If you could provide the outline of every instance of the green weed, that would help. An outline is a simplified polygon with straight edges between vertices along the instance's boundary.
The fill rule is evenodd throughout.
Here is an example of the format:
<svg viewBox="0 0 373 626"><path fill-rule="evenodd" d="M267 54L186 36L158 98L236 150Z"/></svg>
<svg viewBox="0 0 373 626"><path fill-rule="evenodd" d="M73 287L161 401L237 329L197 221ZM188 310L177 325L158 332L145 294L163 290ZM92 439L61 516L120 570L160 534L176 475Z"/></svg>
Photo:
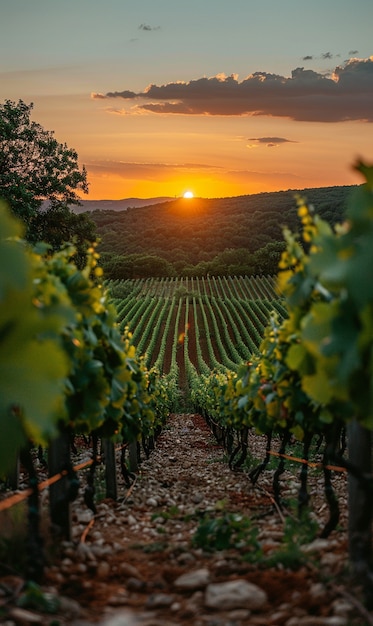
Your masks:
<svg viewBox="0 0 373 626"><path fill-rule="evenodd" d="M319 528L317 522L310 517L308 512L304 512L300 518L295 516L288 516L285 522L284 533L279 550L266 557L265 562L266 566L275 567L280 564L284 567L290 569L296 569L305 564L309 558L302 550L302 546L312 542L317 535Z"/></svg>
<svg viewBox="0 0 373 626"><path fill-rule="evenodd" d="M218 551L232 548L248 550L255 553L259 548L257 540L258 530L252 524L251 520L247 517L237 513L224 512L217 517L213 517L205 516L201 521L192 539L192 543L194 547L202 548L207 551Z"/></svg>

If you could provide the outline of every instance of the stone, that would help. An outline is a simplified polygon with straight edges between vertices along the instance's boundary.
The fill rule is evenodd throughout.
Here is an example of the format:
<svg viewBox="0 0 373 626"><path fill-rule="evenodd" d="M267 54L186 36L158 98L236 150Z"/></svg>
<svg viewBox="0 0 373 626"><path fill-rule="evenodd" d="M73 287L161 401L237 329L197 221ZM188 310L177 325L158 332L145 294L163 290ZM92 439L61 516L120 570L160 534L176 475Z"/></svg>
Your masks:
<svg viewBox="0 0 373 626"><path fill-rule="evenodd" d="M109 563L105 561L101 561L98 565L97 567L96 574L98 578L102 579L106 579L109 575L111 570L110 565Z"/></svg>
<svg viewBox="0 0 373 626"><path fill-rule="evenodd" d="M326 617L308 616L302 617L292 617L286 622L285 626L347 626L348 620L339 616Z"/></svg>
<svg viewBox="0 0 373 626"><path fill-rule="evenodd" d="M155 594L151 594L148 598L145 605L147 609L152 609L166 607L170 607L174 601L174 597L168 594L160 593Z"/></svg>
<svg viewBox="0 0 373 626"><path fill-rule="evenodd" d="M139 623L135 613L129 610L122 610L116 614L106 619L102 622L100 622L100 626L138 626Z"/></svg>
<svg viewBox="0 0 373 626"><path fill-rule="evenodd" d="M25 609L16 607L9 610L9 615L14 621L13 623L22 624L24 625L29 624L30 626L33 624L37 624L41 625L43 622L43 617Z"/></svg>
<svg viewBox="0 0 373 626"><path fill-rule="evenodd" d="M91 521L94 516L93 512L88 509L87 510L79 511L76 514L76 518L78 523L87 524Z"/></svg>
<svg viewBox="0 0 373 626"><path fill-rule="evenodd" d="M205 606L209 608L224 610L229 610L241 608L251 610L258 610L263 608L268 601L267 594L259 587L242 579L219 583L209 584L206 589L205 598Z"/></svg>
<svg viewBox="0 0 373 626"><path fill-rule="evenodd" d="M307 554L324 551L324 550L328 549L329 545L329 541L326 539L318 538L308 544L301 546L301 551L306 554Z"/></svg>
<svg viewBox="0 0 373 626"><path fill-rule="evenodd" d="M68 618L76 618L80 616L81 612L81 607L79 603L73 599L63 596L59 596L59 609L62 614Z"/></svg>
<svg viewBox="0 0 373 626"><path fill-rule="evenodd" d="M132 577L140 580L142 577L140 573L136 567L128 563L124 562L123 562L118 565L118 572L124 576L125 577Z"/></svg>
<svg viewBox="0 0 373 626"><path fill-rule="evenodd" d="M354 607L348 600L344 599L338 599L333 602L332 606L333 610L335 616L347 617L352 614L353 610L354 612Z"/></svg>
<svg viewBox="0 0 373 626"><path fill-rule="evenodd" d="M143 590L145 588L145 584L144 581L138 579L133 577L129 577L126 584L128 590L136 592L139 591Z"/></svg>
<svg viewBox="0 0 373 626"><path fill-rule="evenodd" d="M146 505L150 507L154 508L158 506L158 502L156 498L151 497L146 500Z"/></svg>
<svg viewBox="0 0 373 626"><path fill-rule="evenodd" d="M204 588L209 584L210 580L210 571L206 568L202 568L184 574L180 576L174 581L174 585L176 589L181 590L196 590Z"/></svg>

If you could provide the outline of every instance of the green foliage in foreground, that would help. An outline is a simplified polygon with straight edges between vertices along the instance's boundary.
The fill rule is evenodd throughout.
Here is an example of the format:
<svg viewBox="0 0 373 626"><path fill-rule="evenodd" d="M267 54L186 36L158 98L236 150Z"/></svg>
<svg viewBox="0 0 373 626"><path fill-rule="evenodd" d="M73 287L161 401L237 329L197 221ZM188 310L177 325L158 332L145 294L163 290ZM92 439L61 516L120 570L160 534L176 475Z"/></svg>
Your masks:
<svg viewBox="0 0 373 626"><path fill-rule="evenodd" d="M29 439L44 443L55 431L55 423L62 410L63 402L64 379L68 375L69 367L68 358L57 339L61 328L74 322L75 314L63 291L59 296L58 286L51 281L47 284L47 296L51 305L47 307L36 298L33 272L39 267L39 257L31 253L20 240L22 230L19 223L10 217L3 204L0 208L0 422L1 437L0 442L0 472L10 467L20 447Z"/></svg>
<svg viewBox="0 0 373 626"><path fill-rule="evenodd" d="M0 441L0 475L12 467L19 450L29 442L45 445L63 428L79 434L95 431L98 435L133 440L142 434L151 434L158 423L164 420L170 409L176 382L169 378L161 378L156 370L146 371L143 359L139 358L129 336L122 336L116 323L116 311L109 302L107 293L98 281L103 271L97 267L97 255L94 249L88 250L86 266L80 270L74 262L74 247L68 247L52 255L44 244L31 249L21 238L22 228L2 204L0 212L0 427L2 434Z"/></svg>
<svg viewBox="0 0 373 626"><path fill-rule="evenodd" d="M347 422L355 418L365 427L373 430L373 284L371 278L373 263L373 168L359 164L358 169L366 177L366 183L354 191L344 223L333 228L323 220L300 197L297 210L303 226L301 238L285 229L286 249L281 260L278 286L285 299L287 315L281 323L273 314L257 354L237 372L214 372L206 377L191 376L192 396L195 406L202 408L221 425L240 429L244 426L254 427L261 432L291 432L300 440L307 433L325 431L331 424Z"/></svg>

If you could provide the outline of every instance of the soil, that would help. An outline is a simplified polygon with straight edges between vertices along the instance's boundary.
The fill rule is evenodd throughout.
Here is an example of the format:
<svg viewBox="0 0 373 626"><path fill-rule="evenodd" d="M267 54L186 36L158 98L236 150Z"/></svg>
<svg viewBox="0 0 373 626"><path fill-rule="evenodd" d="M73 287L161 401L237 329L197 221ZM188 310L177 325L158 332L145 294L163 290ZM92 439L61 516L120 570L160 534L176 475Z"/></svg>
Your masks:
<svg viewBox="0 0 373 626"><path fill-rule="evenodd" d="M110 626L256 626L361 626L373 623L373 614L364 609L361 591L348 574L346 477L344 473L333 472L333 485L338 496L341 513L338 526L326 540L318 537L328 518L328 508L324 500L322 473L315 469L310 470L308 490L311 497L308 516L300 523L292 503L296 502L299 486L299 465L290 462L281 477L282 507L274 503L272 481L278 460L274 460L253 486L246 466L242 472L229 469L225 452L216 442L202 417L196 414L171 415L148 458L142 461L139 472L130 488L120 481L118 501L103 499L98 503L95 515L85 506L81 495L73 504L73 538L50 556L42 586L45 597L57 597L62 604L55 614L47 614L37 605L27 604L22 608L15 606L22 594L22 578L15 576L3 576L0 580L0 606L5 613L4 622L7 626L29 624L87 626L95 624ZM212 607L206 599L209 590L215 583L247 581L265 592L266 600L259 606L250 609L244 601ZM250 433L249 448L251 464L255 465L264 458L265 438ZM222 540L226 545L219 545L218 529L227 531Z"/></svg>

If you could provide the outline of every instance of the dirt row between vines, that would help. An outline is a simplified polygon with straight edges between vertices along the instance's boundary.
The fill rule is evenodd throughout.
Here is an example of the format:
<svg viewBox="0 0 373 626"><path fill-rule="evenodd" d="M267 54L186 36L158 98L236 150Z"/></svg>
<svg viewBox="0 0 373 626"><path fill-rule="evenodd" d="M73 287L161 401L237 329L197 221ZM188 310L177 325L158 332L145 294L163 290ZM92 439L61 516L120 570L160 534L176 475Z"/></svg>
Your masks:
<svg viewBox="0 0 373 626"><path fill-rule="evenodd" d="M120 482L118 501L104 500L98 504L96 516L86 508L81 495L73 506L74 532L73 541L66 542L47 567L43 589L48 597L60 599L60 607L55 614L48 615L30 605L20 608L11 603L4 589L12 588L16 599L22 581L14 577L0 579L0 598L7 611L6 626L26 624L89 626L96 624L103 626L256 626L363 626L372 618L362 606L359 588L354 588L348 576L347 545L346 476L335 473L334 485L339 497L341 517L338 527L327 540L308 536L300 551L299 538L303 531L292 510L290 517L273 505L272 480L275 465L264 473L253 487L246 472L233 472L229 468L222 448L217 445L201 416L194 414L180 414L171 416L148 459L142 462L140 472L130 489ZM328 517L320 471L311 470L309 480L313 517L322 529ZM281 481L283 500L289 502L297 497L299 469L292 467L283 474ZM265 438L250 434L250 454L257 459L264 458ZM227 538L235 526L238 534L230 536L233 546L217 550L218 542ZM287 528L288 544L282 542Z"/></svg>

